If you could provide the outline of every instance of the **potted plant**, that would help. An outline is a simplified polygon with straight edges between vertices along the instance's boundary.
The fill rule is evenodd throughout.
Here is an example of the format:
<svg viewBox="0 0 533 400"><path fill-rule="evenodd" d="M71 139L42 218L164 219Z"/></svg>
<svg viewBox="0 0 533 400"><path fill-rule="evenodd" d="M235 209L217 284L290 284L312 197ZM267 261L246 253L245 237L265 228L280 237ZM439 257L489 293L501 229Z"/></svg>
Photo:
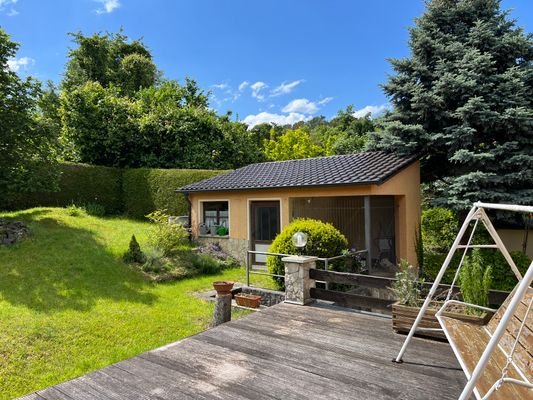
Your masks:
<svg viewBox="0 0 533 400"><path fill-rule="evenodd" d="M393 328L397 333L408 333L418 314L423 301L421 297L421 290L424 284L423 279L418 279L416 268L412 266L406 261L402 260L399 265L399 271L396 275L396 279L391 288L398 300L392 306ZM491 267L483 268L478 248L473 250L472 255L466 257L460 272L460 290L462 298L465 302L482 306L488 306L488 295L491 283ZM454 305L446 310L444 315L482 325L486 323L491 317L493 313L488 313L475 308L458 306ZM435 299L431 302L418 328L440 328L440 325L434 314L442 307L443 302ZM445 339L444 333L440 331L420 331L420 335L437 338Z"/></svg>
<svg viewBox="0 0 533 400"><path fill-rule="evenodd" d="M218 236L224 236L228 235L229 231L228 228L223 225L219 225L216 231L216 232Z"/></svg>
<svg viewBox="0 0 533 400"><path fill-rule="evenodd" d="M219 295L227 294L231 293L231 291L234 285L234 282L226 281L215 281L214 283L213 281L213 286L216 291Z"/></svg>
<svg viewBox="0 0 533 400"><path fill-rule="evenodd" d="M217 230L219 226L217 225L213 225L210 227L210 231L209 233L214 236L215 235L217 234Z"/></svg>
<svg viewBox="0 0 533 400"><path fill-rule="evenodd" d="M261 296L244 293L239 293L235 295L235 299L238 305L243 307L254 308L259 308L259 307L261 303Z"/></svg>
<svg viewBox="0 0 533 400"><path fill-rule="evenodd" d="M405 260L401 260L398 266L399 270L396 274L396 279L392 284L391 289L398 301L392 305L392 318L394 331L401 333L408 333L412 326L419 312L421 303L421 290L424 283L424 279L419 279L417 275L417 269ZM434 315L440 306L437 304L432 304L425 313L419 326L421 328L440 328L440 324ZM441 339L445 339L444 333L437 331L426 331L423 336L427 336Z"/></svg>
<svg viewBox="0 0 533 400"><path fill-rule="evenodd" d="M483 267L480 249L476 247L470 256L466 257L459 276L460 288L461 295L464 302L485 307L489 307L489 301L488 297L492 281L492 266ZM453 315L454 317L480 324L486 324L493 314L473 307L466 307L461 309L461 316ZM450 313L448 311L445 315Z"/></svg>

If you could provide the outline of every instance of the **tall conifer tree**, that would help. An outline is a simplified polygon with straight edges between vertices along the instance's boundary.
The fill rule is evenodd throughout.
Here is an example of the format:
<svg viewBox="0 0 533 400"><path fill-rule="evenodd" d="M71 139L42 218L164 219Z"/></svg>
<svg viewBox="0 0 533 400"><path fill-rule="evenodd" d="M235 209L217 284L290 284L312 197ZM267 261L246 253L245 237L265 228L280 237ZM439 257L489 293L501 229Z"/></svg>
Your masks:
<svg viewBox="0 0 533 400"><path fill-rule="evenodd" d="M533 204L533 38L516 25L507 12L500 9L500 0L434 0L427 2L426 12L415 21L415 26L411 28L409 44L412 53L408 58L390 60L395 72L383 87L393 106L393 110L384 120L384 130L373 135L371 147L406 154L420 154L422 162L423 181L434 183L435 203L459 210L468 207L474 201L502 202Z"/></svg>

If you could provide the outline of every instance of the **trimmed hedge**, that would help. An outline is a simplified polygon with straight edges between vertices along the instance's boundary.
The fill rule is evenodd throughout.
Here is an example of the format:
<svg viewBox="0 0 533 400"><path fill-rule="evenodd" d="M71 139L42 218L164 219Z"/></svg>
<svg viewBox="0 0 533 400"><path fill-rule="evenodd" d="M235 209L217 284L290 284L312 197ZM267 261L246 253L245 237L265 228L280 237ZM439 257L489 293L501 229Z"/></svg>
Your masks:
<svg viewBox="0 0 533 400"><path fill-rule="evenodd" d="M218 175L227 171L205 170L169 169L154 169L141 168L137 169L124 169L123 178L124 212L128 215L137 218L141 218L155 210L166 210L166 213L172 215L184 215L188 214L188 205L185 196L175 191L185 185Z"/></svg>
<svg viewBox="0 0 533 400"><path fill-rule="evenodd" d="M292 241L292 236L297 232L301 231L308 235L308 240L303 252L307 255L323 258L338 256L348 249L348 242L345 236L332 225L332 224L312 219L300 218L293 221L283 229L281 233L275 238L268 252L286 254L297 254L297 250ZM285 274L284 264L279 257L267 257L267 269L269 273L281 275ZM341 259L331 262L329 266L331 270L340 270L345 265L345 261ZM280 290L284 290L284 278L273 277L275 284Z"/></svg>
<svg viewBox="0 0 533 400"><path fill-rule="evenodd" d="M218 175L227 171L206 170L156 169L124 169L73 163L61 163L60 168L61 174L58 192L35 192L10 194L0 208L11 210L23 209L41 206L52 206L63 207L73 204L80 206L95 205L104 206L106 214L124 214L136 218L141 218L155 210L164 209L171 215L184 215L188 213L188 204L184 196L175 191L185 185Z"/></svg>
<svg viewBox="0 0 533 400"><path fill-rule="evenodd" d="M114 214L122 212L122 194L121 185L122 173L120 169L108 167L71 163L61 163L60 168L59 190L55 192L36 192L20 193L8 195L7 209L23 209L40 206L51 206L62 207L74 204L81 206L93 203L103 206L107 214Z"/></svg>

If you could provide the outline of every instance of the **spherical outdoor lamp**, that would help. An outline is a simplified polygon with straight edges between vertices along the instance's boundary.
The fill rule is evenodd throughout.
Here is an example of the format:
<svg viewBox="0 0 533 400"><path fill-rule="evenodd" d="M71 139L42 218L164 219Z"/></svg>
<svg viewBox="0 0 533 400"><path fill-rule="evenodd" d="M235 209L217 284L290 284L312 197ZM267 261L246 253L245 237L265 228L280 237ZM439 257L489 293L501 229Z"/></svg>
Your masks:
<svg viewBox="0 0 533 400"><path fill-rule="evenodd" d="M302 255L303 248L307 245L308 235L305 233L300 231L295 233L292 237L293 244L297 249L297 251L298 255Z"/></svg>

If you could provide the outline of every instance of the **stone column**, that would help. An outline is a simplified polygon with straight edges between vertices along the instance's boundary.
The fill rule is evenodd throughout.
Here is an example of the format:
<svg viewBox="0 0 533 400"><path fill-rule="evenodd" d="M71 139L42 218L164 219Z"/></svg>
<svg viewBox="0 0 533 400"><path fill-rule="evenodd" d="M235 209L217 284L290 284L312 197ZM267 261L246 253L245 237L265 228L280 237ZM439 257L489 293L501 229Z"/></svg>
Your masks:
<svg viewBox="0 0 533 400"><path fill-rule="evenodd" d="M231 320L231 315L232 295L231 293L227 294L219 294L217 293L215 301L215 307L213 320L212 325L216 326Z"/></svg>
<svg viewBox="0 0 533 400"><path fill-rule="evenodd" d="M305 305L315 300L310 297L310 289L315 287L315 281L309 277L309 270L316 267L316 263L317 257L299 256L288 256L290 257L281 258L285 265L285 302L300 305Z"/></svg>

